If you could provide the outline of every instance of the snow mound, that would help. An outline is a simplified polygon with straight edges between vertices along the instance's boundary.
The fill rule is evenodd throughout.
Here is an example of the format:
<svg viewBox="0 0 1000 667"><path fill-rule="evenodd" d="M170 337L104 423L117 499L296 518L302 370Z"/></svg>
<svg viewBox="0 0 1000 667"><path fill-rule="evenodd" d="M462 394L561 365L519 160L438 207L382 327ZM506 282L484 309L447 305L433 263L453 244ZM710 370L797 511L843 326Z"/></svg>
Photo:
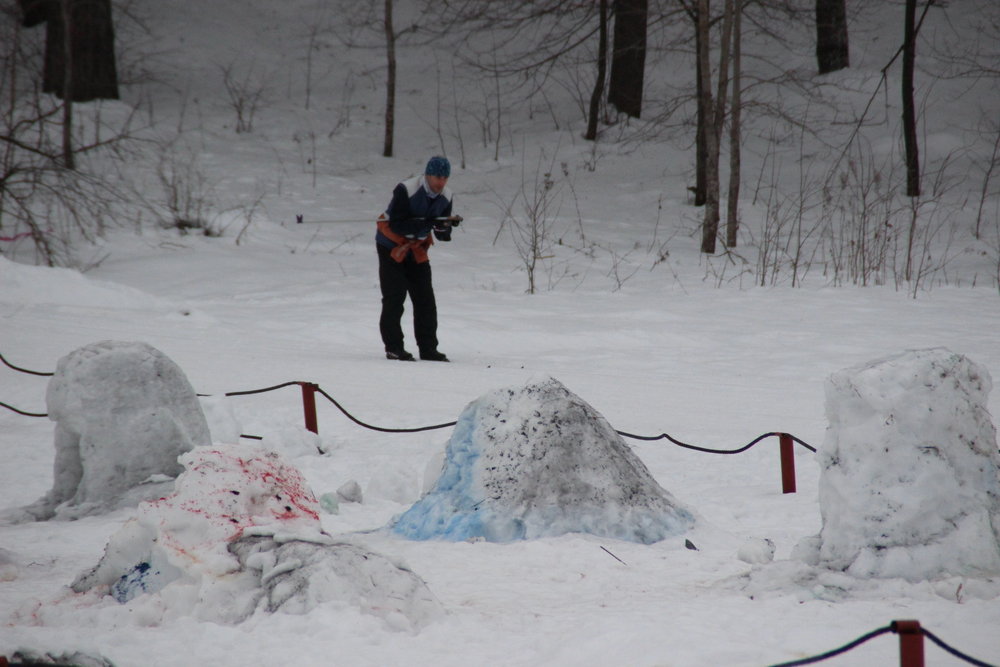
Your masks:
<svg viewBox="0 0 1000 667"><path fill-rule="evenodd" d="M210 444L209 430L197 397L182 370L161 352L142 342L102 341L77 349L61 359L47 389L48 415L55 423L54 487L41 499L23 509L27 519L75 518L133 505L169 492L173 479L183 470L177 457L195 446Z"/></svg>
<svg viewBox="0 0 1000 667"><path fill-rule="evenodd" d="M92 591L114 597L118 602L137 606L153 616L192 614L203 620L238 624L258 610L306 613L320 603L334 600L352 603L383 618L393 628L416 629L438 614L440 606L419 577L381 556L349 544L335 543L321 528L318 503L298 469L275 452L244 445L217 445L196 449L180 458L187 470L177 478L174 495L139 505L137 516L111 537L99 565L76 578L71 587L78 593Z"/></svg>
<svg viewBox="0 0 1000 667"><path fill-rule="evenodd" d="M556 380L550 378L519 388L500 389L486 394L467 406L459 418L447 447L442 472L435 486L396 520L391 529L407 538L460 540L478 538L499 542L580 532L648 544L682 533L693 525L695 517L657 483L645 466L601 415Z"/></svg>
<svg viewBox="0 0 1000 667"><path fill-rule="evenodd" d="M3 302L35 305L40 304L56 304L77 307L115 307L148 309L151 305L160 302L158 298L134 288L88 277L78 271L66 268L24 265L0 256L0 285L4 286L0 298Z"/></svg>
<svg viewBox="0 0 1000 667"><path fill-rule="evenodd" d="M822 524L820 535L798 545L797 556L806 562L857 577L904 578L912 582L955 576L996 576L1000 571L1000 464L995 429L985 406L992 386L988 372L965 357L941 348L910 351L833 373L826 383L826 411L830 426L818 456L821 468L819 495Z"/></svg>

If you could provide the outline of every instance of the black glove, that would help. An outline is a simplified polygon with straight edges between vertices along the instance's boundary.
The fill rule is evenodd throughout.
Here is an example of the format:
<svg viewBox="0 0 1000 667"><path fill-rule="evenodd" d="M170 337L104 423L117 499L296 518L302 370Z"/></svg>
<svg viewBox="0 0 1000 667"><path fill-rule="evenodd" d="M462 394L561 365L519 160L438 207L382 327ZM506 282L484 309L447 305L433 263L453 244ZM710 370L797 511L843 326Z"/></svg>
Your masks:
<svg viewBox="0 0 1000 667"><path fill-rule="evenodd" d="M434 226L433 233L436 240L444 242L448 242L451 241L451 226L449 223L447 227L442 227Z"/></svg>
<svg viewBox="0 0 1000 667"><path fill-rule="evenodd" d="M450 231L453 226L457 226L464 220L459 216L455 215L447 218L434 219L433 224L434 231Z"/></svg>

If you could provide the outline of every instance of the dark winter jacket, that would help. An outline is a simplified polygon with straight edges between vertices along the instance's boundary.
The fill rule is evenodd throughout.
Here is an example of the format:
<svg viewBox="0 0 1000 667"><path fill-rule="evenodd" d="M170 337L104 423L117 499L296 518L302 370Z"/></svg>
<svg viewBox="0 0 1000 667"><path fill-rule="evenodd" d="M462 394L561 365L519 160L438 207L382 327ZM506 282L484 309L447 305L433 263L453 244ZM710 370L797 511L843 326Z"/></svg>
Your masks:
<svg viewBox="0 0 1000 667"><path fill-rule="evenodd" d="M433 218L452 216L452 193L446 186L439 195L434 195L425 184L423 176L416 176L398 184L393 191L392 199L383 217L376 234L376 243L390 249L411 242L419 242L425 251L432 241L430 236L435 224ZM451 240L440 236L440 240Z"/></svg>

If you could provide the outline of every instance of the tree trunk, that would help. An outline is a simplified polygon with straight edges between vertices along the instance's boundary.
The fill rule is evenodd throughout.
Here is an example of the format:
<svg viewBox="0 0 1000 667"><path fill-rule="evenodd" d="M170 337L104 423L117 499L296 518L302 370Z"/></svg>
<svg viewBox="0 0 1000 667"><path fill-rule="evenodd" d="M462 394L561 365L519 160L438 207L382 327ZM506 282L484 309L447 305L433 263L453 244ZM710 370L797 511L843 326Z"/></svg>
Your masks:
<svg viewBox="0 0 1000 667"><path fill-rule="evenodd" d="M114 44L114 33L110 0L19 0L23 25L29 27L46 23L45 59L42 90L63 99L68 93L72 101L83 102L99 99L119 99ZM72 61L72 85L66 85L67 61Z"/></svg>
<svg viewBox="0 0 1000 667"><path fill-rule="evenodd" d="M902 75L902 90L903 122L907 183L907 196L915 197L920 195L920 187L919 159L916 126L916 117L913 96L913 83L915 56L915 26L916 0L906 0L905 16Z"/></svg>
<svg viewBox="0 0 1000 667"><path fill-rule="evenodd" d="M609 86L608 99L619 111L636 118L640 118L643 92L648 10L648 0L615 0L615 19L612 58Z"/></svg>
<svg viewBox="0 0 1000 667"><path fill-rule="evenodd" d="M600 110L600 104L604 91L607 67L608 35L607 25L608 13L608 0L600 0L599 19L599 41L597 61L598 68L597 77L590 100L587 131L584 139L592 141L596 140Z"/></svg>
<svg viewBox="0 0 1000 667"><path fill-rule="evenodd" d="M383 157L393 157L394 117L396 74L395 35L392 18L393 0L385 0L384 7L384 29L386 41L387 59L386 103L385 116L385 129L383 153Z"/></svg>
<svg viewBox="0 0 1000 667"><path fill-rule="evenodd" d="M718 135L716 129L715 109L712 102L711 83L711 67L709 59L710 27L709 0L698 0L697 29L699 37L698 59L701 63L700 71L701 89L700 105L704 110L705 126L704 137L706 154L705 173L706 194L701 251L705 253L714 253L716 248L716 238L718 233L719 213Z"/></svg>
<svg viewBox="0 0 1000 667"><path fill-rule="evenodd" d="M738 211L738 202L740 190L741 168L741 153L740 149L741 135L741 23L742 9L741 0L733 2L732 60L733 64L729 144L730 150L730 167L727 206L726 247L733 248L737 247L739 222Z"/></svg>
<svg viewBox="0 0 1000 667"><path fill-rule="evenodd" d="M703 64L701 58L701 47L702 37L698 28L697 18L695 16L696 76L696 96L697 100L696 131L696 180L694 188L694 206L703 206L706 201L706 169L707 157L705 137L706 120L703 102L703 81L702 74Z"/></svg>
<svg viewBox="0 0 1000 667"><path fill-rule="evenodd" d="M64 71L62 80L63 88L62 92L63 104L62 149L64 168L71 170L75 169L75 163L72 144L72 137L74 62L73 38L74 32L73 14L71 4L72 0L61 0L62 23L64 27L63 34L63 65Z"/></svg>
<svg viewBox="0 0 1000 667"><path fill-rule="evenodd" d="M732 27L732 0L725 0L724 4L722 30L720 41L720 50L715 112L714 114L717 152L721 143L721 135L724 124L726 111L728 80ZM718 163L718 152L714 158Z"/></svg>
<svg viewBox="0 0 1000 667"><path fill-rule="evenodd" d="M816 31L817 35L816 44L816 53L819 73L823 74L849 67L848 31L847 26L845 0L816 0L815 9Z"/></svg>

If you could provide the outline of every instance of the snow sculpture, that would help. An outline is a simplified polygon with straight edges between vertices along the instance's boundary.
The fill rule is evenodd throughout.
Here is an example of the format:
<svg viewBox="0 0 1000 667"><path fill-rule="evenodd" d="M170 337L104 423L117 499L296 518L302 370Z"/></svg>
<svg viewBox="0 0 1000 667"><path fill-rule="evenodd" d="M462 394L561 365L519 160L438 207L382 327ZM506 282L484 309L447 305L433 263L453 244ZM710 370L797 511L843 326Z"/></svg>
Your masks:
<svg viewBox="0 0 1000 667"><path fill-rule="evenodd" d="M818 455L821 467L819 492L822 526L819 536L799 545L798 556L810 563L861 577L901 577L913 582L951 576L994 576L1000 573L1000 465L995 429L985 406L992 382L987 371L965 357L941 348L910 351L834 373L826 383L826 410L830 427Z"/></svg>
<svg viewBox="0 0 1000 667"><path fill-rule="evenodd" d="M599 413L553 378L524 386L493 391L472 402L461 414L447 447L444 465L436 485L396 521L391 529L407 538L460 540L478 538L499 542L581 532L649 544L683 532L693 525L695 517L658 484L641 461Z"/></svg>
<svg viewBox="0 0 1000 667"><path fill-rule="evenodd" d="M176 457L198 445L210 444L209 430L196 394L181 369L161 352L142 342L101 341L81 348L60 359L47 390L48 414L56 422L55 437L54 486L43 498L23 510L34 519L74 518L130 505L168 493L173 479L183 470Z"/></svg>
<svg viewBox="0 0 1000 667"><path fill-rule="evenodd" d="M200 619L226 623L240 623L258 610L306 613L321 603L335 600L353 604L384 619L392 629L417 629L440 614L440 605L418 576L381 556L351 544L337 543L321 529L318 503L299 471L275 452L244 445L217 445L195 449L180 458L187 470L177 478L175 494L139 506L137 515L112 537L98 566L76 578L71 587L78 593L94 591L154 614L192 613Z"/></svg>

